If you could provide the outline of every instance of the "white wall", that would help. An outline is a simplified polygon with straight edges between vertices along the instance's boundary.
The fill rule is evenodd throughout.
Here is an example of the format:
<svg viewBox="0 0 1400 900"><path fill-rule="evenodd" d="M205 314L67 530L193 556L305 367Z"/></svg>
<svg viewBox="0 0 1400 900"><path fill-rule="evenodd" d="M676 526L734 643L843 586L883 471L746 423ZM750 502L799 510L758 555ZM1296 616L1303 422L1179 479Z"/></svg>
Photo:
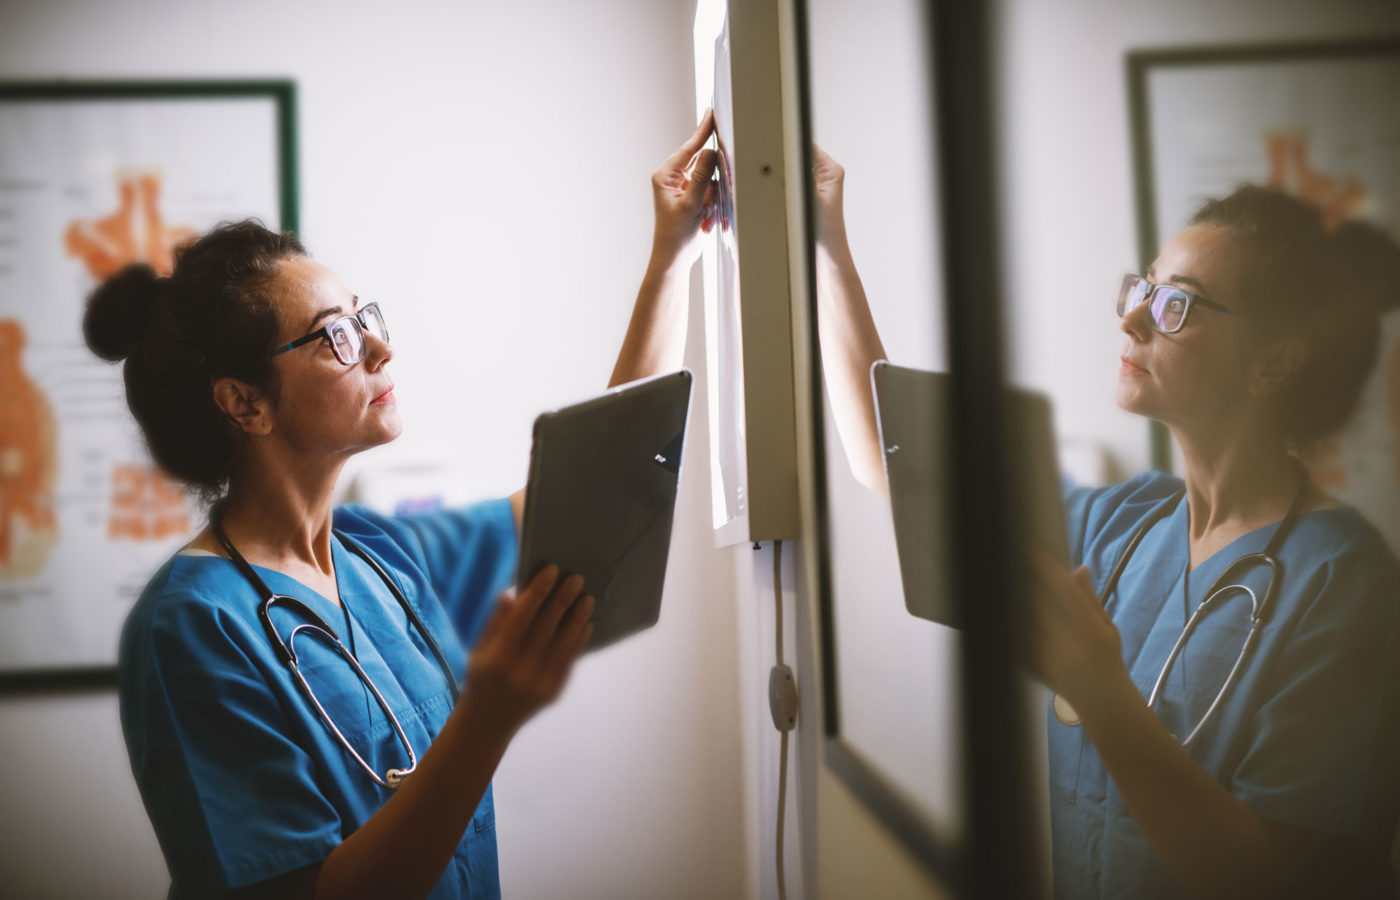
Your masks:
<svg viewBox="0 0 1400 900"><path fill-rule="evenodd" d="M691 130L690 0L631 0L520 2L279 3L187 4L173 0L0 3L0 78L291 77L299 83L302 234L313 254L332 265L359 295L382 300L394 324L397 394L407 430L399 442L362 457L354 471L429 461L445 463L454 496L475 497L508 492L524 481L533 415L605 387L650 246L650 173ZM691 430L662 622L649 634L581 663L566 699L521 732L496 779L503 886L509 897L743 897L744 823L731 557L712 549L708 530L704 415L696 414ZM0 807L6 814L0 853L7 897L153 897L164 893L166 873L129 775L111 691L9 697L0 706ZM467 326L464 345L448 343L448 316ZM687 359L700 364L697 318ZM705 409L701 378L694 409Z"/></svg>
<svg viewBox="0 0 1400 900"><path fill-rule="evenodd" d="M797 541L784 542L781 563L784 659L796 675L800 706L797 724L789 739L783 863L789 899L834 900L869 897L884 900L929 900L947 895L824 762L820 671L814 658L819 637L815 596L805 578L807 543ZM735 547L735 600L740 636L741 701L749 841L746 865L747 897L777 900L776 841L781 739L771 720L767 699L768 674L776 659L777 604L774 591L773 545L769 542L758 549Z"/></svg>

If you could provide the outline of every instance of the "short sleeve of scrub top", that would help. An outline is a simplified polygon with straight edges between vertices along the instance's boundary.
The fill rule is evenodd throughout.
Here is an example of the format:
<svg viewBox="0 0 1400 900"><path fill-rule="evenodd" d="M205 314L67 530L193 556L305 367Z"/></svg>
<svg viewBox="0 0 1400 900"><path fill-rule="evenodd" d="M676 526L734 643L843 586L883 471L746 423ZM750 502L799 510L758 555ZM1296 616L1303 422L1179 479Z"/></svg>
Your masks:
<svg viewBox="0 0 1400 900"><path fill-rule="evenodd" d="M261 597L226 558L180 554L157 572L126 621L119 652L121 718L132 769L171 873L171 897L212 897L319 862L376 811L392 792L377 785L326 727L282 663L258 618ZM418 613L448 659L455 681L464 677L466 654L500 591L508 585L516 553L515 521L508 499L458 509L403 517L382 516L352 505L335 510L333 525L368 549ZM276 571L256 567L271 591L303 600L336 632L386 699L420 760L453 708L451 690L437 660L382 580L336 538L332 555L343 607ZM376 772L408 765L407 752L373 697L330 642L307 630L294 638L301 671L350 744ZM431 898L499 898L493 796L489 787ZM283 639L305 619L276 605L272 617Z"/></svg>
<svg viewBox="0 0 1400 900"><path fill-rule="evenodd" d="M1290 824L1314 833L1357 840L1374 852L1383 852L1394 830L1400 802L1394 759L1400 750L1400 565L1376 532L1354 509L1336 507L1305 513L1278 551L1284 574L1276 600L1249 658L1217 711L1188 750L1193 759L1262 818ZM1052 829L1056 898L1182 897L1187 895L1146 840L1083 730L1058 723L1049 715ZM1225 568L1241 556L1262 550L1277 526L1256 529L1188 571L1188 511L1184 501L1149 530L1105 608L1119 631L1125 665L1145 699L1187 619ZM1110 487L1066 491L1072 565L1086 565L1101 596L1112 568L1139 525L1181 489L1181 480L1154 471ZM1249 624L1248 600L1239 595L1206 614L1169 675L1156 711L1173 734L1185 735L1199 721L1237 659ZM1263 595L1268 573L1261 565L1243 575L1240 582Z"/></svg>
<svg viewBox="0 0 1400 900"><path fill-rule="evenodd" d="M1397 804L1397 728L1400 724L1400 651L1397 622L1400 612L1400 571L1381 556L1351 549L1340 552L1313 572L1307 590L1314 599L1296 621L1276 661L1264 678L1263 699L1248 729L1247 748L1230 778L1230 789L1262 817L1307 829L1374 841L1387 839L1394 829Z"/></svg>

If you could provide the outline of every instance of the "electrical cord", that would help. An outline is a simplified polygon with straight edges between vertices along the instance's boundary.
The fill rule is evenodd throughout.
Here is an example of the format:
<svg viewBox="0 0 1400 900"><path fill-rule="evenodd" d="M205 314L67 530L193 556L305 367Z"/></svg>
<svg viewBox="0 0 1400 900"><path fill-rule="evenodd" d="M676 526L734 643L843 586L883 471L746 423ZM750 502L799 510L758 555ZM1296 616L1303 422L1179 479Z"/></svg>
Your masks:
<svg viewBox="0 0 1400 900"><path fill-rule="evenodd" d="M788 765L788 731L780 727L780 753L776 845L776 875L779 900L786 900L784 844L787 769ZM782 541L775 541L773 545L773 588L775 600L775 625L776 661L778 667L785 669L783 641L783 598L781 574L781 557Z"/></svg>

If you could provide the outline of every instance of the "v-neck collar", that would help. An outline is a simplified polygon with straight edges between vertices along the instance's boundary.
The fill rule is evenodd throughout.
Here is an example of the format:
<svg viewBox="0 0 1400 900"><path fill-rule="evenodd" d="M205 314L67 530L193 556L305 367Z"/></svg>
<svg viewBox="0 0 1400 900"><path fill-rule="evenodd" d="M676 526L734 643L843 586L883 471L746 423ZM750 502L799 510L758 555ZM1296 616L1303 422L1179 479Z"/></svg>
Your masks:
<svg viewBox="0 0 1400 900"><path fill-rule="evenodd" d="M331 546L331 562L340 602L338 603L292 576L275 569L249 562L249 565L261 575L266 583L269 574L299 587L303 592L328 608L334 608L344 605L343 599L346 593L342 575L348 568L344 563L344 555L347 551L342 547L337 539L333 536Z"/></svg>
<svg viewBox="0 0 1400 900"><path fill-rule="evenodd" d="M316 604L325 608L320 614L328 619L327 612L336 617L343 623L344 631L343 641L352 655L358 658L355 633L357 629L355 618L346 599L347 595L353 595L356 591L348 590L345 576L353 570L348 561L349 552L333 531L331 543L331 562L338 595L336 602L291 576L277 570L251 564L263 573L269 573L301 588L303 592L313 598Z"/></svg>
<svg viewBox="0 0 1400 900"><path fill-rule="evenodd" d="M1190 560L1189 507L1184 497L1180 505L1181 514L1179 523L1174 523L1174 538L1185 551L1187 576L1198 583L1203 578L1215 578L1235 560L1251 553L1262 551L1283 523L1282 519L1259 526L1234 538L1228 543L1192 567ZM1300 514L1293 524L1295 533L1302 520L1313 511L1306 511Z"/></svg>
<svg viewBox="0 0 1400 900"><path fill-rule="evenodd" d="M352 655L357 655L355 647L355 632L364 626L358 625L345 598L361 593L343 577L354 571L354 566L349 561L350 551L333 532L331 544L331 559L338 595L338 603L292 576L275 569L249 562L249 566L258 574L273 593L291 593L281 585L275 585L272 580L280 580L297 588L295 596L309 603L314 611L328 622L338 620L343 623L345 642ZM201 555L181 554L185 559L217 559L236 567L232 559L218 554ZM256 587L249 582L249 587L256 591Z"/></svg>

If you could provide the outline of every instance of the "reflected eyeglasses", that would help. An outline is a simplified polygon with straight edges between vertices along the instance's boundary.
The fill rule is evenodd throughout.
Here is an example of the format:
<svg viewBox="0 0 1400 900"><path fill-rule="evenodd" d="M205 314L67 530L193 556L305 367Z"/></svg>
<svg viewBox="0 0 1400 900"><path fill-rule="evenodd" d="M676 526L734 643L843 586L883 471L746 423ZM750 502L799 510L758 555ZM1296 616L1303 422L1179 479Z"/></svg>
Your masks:
<svg viewBox="0 0 1400 900"><path fill-rule="evenodd" d="M328 339L338 361L347 366L354 365L365 358L367 347L366 332L389 344L389 334L377 302L370 302L353 314L339 317L304 336L274 349L269 356L275 356L320 339Z"/></svg>
<svg viewBox="0 0 1400 900"><path fill-rule="evenodd" d="M1233 316L1244 316L1241 312L1206 299L1197 294L1168 285L1155 284L1141 276L1130 274L1124 276L1117 301L1117 314L1122 318L1143 303L1148 301L1153 326L1159 333L1170 334L1178 332L1184 325L1188 314L1193 306L1199 305Z"/></svg>

